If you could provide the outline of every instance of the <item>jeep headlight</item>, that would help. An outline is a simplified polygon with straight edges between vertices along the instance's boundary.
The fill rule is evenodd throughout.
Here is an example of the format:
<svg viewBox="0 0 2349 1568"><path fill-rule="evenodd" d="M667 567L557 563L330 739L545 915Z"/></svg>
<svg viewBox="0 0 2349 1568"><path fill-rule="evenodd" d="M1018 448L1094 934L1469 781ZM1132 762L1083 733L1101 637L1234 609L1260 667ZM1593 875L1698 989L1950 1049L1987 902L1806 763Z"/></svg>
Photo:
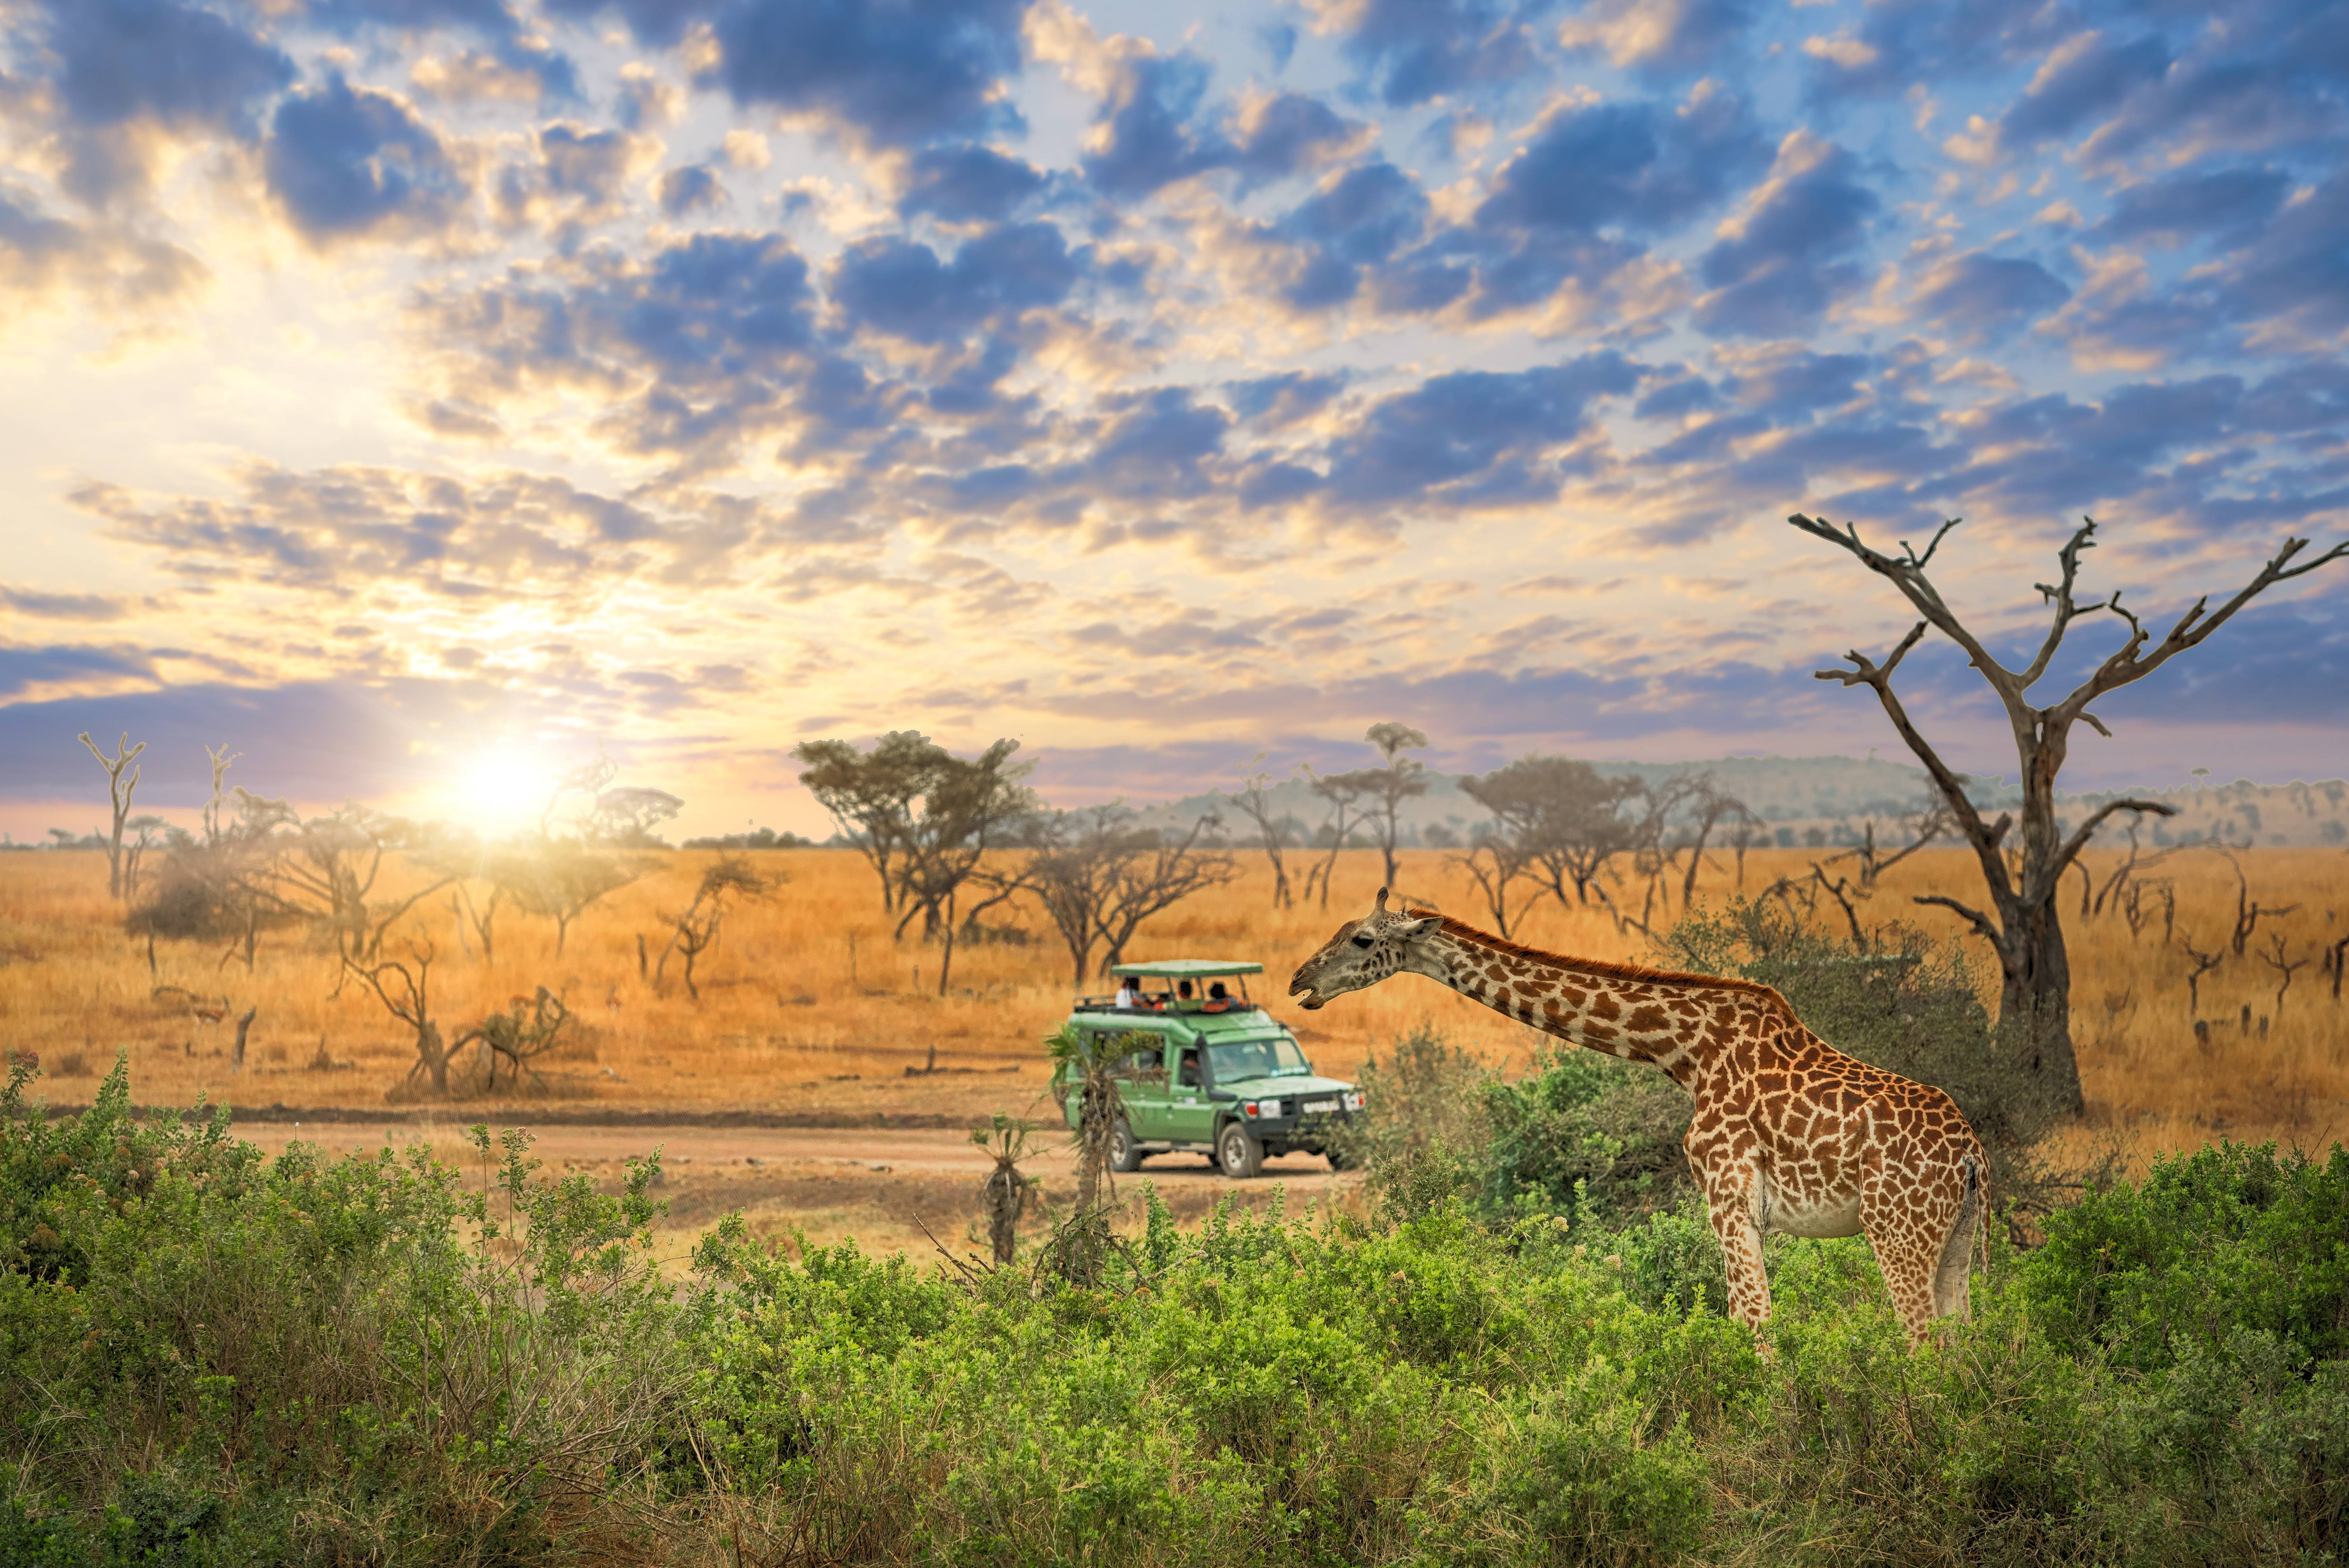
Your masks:
<svg viewBox="0 0 2349 1568"><path fill-rule="evenodd" d="M1349 1111L1359 1111L1364 1108L1364 1095L1360 1090L1347 1091L1342 1098L1344 1108Z"/></svg>

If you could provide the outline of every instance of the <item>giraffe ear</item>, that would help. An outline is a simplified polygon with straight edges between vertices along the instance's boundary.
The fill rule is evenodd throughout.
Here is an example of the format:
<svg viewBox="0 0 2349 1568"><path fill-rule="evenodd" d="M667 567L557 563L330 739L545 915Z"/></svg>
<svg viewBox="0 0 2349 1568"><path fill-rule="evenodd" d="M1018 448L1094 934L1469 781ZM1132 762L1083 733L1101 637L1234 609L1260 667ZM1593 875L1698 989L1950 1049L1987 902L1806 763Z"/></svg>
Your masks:
<svg viewBox="0 0 2349 1568"><path fill-rule="evenodd" d="M1441 924L1442 915L1431 914L1421 918L1404 922L1396 928L1398 934L1405 940L1412 940L1428 933Z"/></svg>

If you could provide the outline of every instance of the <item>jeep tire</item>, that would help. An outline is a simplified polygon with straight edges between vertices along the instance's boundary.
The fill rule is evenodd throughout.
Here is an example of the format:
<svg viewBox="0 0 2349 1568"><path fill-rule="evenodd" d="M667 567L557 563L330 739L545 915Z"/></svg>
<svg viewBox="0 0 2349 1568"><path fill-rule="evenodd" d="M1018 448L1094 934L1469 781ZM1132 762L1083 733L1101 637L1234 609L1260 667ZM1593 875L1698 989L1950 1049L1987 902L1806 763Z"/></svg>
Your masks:
<svg viewBox="0 0 2349 1568"><path fill-rule="evenodd" d="M1130 1173L1139 1169L1144 1156L1133 1136L1128 1119L1121 1115L1111 1130L1108 1143L1108 1162L1111 1169L1118 1173Z"/></svg>
<svg viewBox="0 0 2349 1568"><path fill-rule="evenodd" d="M1261 1170L1262 1148L1258 1140L1238 1121L1226 1122L1218 1134L1216 1143L1217 1163L1224 1175L1235 1181L1256 1177Z"/></svg>

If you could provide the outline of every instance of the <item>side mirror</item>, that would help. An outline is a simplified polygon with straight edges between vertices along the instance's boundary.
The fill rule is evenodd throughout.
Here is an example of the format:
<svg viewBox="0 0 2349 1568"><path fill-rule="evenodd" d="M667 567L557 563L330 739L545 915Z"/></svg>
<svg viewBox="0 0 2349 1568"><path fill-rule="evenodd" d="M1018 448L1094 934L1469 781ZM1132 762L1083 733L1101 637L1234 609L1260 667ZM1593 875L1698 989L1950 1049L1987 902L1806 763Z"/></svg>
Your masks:
<svg viewBox="0 0 2349 1568"><path fill-rule="evenodd" d="M1229 1103L1237 1101L1239 1098L1236 1092L1226 1089L1211 1088L1206 1091L1206 1098L1212 1101L1221 1103Z"/></svg>

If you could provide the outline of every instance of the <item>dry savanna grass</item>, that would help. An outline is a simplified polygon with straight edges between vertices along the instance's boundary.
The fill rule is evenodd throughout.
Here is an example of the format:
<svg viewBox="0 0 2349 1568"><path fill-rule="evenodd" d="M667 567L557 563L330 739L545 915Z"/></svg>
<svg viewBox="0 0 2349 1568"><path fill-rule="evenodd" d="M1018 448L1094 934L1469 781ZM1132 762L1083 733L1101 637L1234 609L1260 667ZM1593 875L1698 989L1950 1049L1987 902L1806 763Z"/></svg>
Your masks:
<svg viewBox="0 0 2349 1568"><path fill-rule="evenodd" d="M451 912L429 901L386 943L387 956L430 947L433 1010L450 1037L543 984L566 996L578 1020L574 1041L545 1064L544 1093L626 1108L965 1114L1032 1107L1044 1078L1037 1040L1064 1016L1071 994L1070 957L1038 912L1016 909L988 941L959 944L944 997L936 947L893 939L870 867L847 851L792 851L756 857L791 880L770 899L742 905L702 965L699 1000L639 976L637 938L657 953L709 855L651 855L647 874L583 916L558 955L551 925L503 912L492 962L467 949ZM2175 892L2174 921L2146 897L2136 929L2116 910L2082 918L2074 876L2066 894L2075 1025L2094 1126L2127 1126L2145 1150L2195 1145L2219 1133L2326 1142L2349 1130L2349 1023L2320 954L2349 931L2349 856L2336 850L2255 849L2238 857L2261 916L2240 955L2233 952L2239 887L2228 859L2207 850L2180 851L2149 871ZM49 851L0 856L0 1034L11 1050L38 1052L54 1098L86 1099L119 1049L129 1052L134 1094L144 1102L381 1106L413 1061L409 1037L369 993L337 982L331 949L298 931L264 934L253 969L205 944L159 943L153 970L106 896L102 856ZM1262 855L1241 851L1242 879L1179 905L1147 924L1130 955L1255 958L1268 969L1253 993L1293 1028L1324 1069L1349 1073L1370 1049L1424 1019L1495 1060L1526 1061L1538 1040L1528 1031L1428 984L1406 977L1309 1016L1280 995L1289 968L1372 899L1381 870L1374 851L1340 855L1330 903L1274 911ZM1892 868L1857 913L1865 923L1902 919L1951 933L1955 917L1910 903L1920 892L1976 899L1980 877L1965 852L1936 849ZM1616 959L1649 957L1646 941L1602 911L1543 903L1521 918L1520 937L1561 951ZM1405 853L1403 892L1485 925L1473 887L1444 854ZM1742 885L1749 894L1807 868L1819 851L1764 851L1747 856ZM2199 982L2201 1034L2189 1016L2184 943L2224 956ZM1710 859L1696 888L1700 904L1739 892L1733 860ZM244 1072L233 1074L227 1054L235 1015L258 1008ZM228 1016L213 1023L160 985L181 987ZM2097 851L2089 868L2100 882L2119 856ZM1840 928L1844 915L1822 900L1818 918ZM910 1078L936 1048L938 1075Z"/></svg>

